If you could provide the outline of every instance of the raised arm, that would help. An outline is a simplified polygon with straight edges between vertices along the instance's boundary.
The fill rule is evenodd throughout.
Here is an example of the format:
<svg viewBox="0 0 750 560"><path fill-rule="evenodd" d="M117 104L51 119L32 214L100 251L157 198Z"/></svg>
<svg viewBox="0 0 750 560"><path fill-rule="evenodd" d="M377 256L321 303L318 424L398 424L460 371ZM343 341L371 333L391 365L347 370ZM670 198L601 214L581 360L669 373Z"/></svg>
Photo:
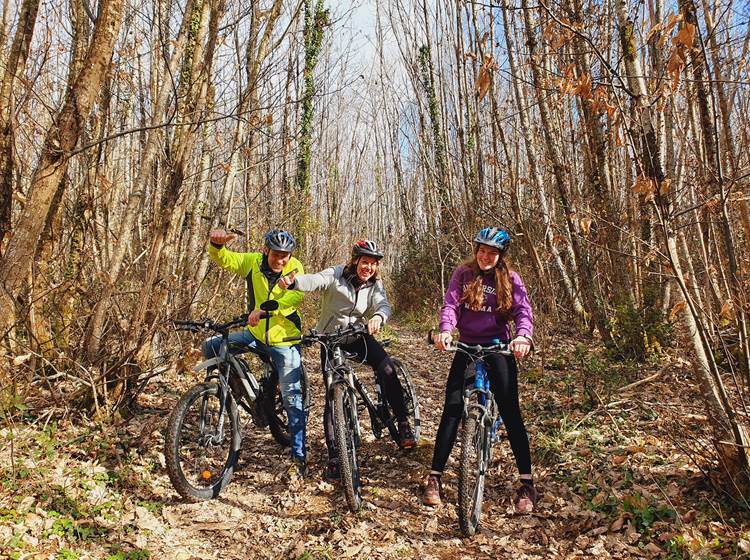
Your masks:
<svg viewBox="0 0 750 560"><path fill-rule="evenodd" d="M228 250L225 245L233 240L236 236L223 230L212 230L209 235L208 252L210 259L226 270L240 275L244 277L250 272L251 261L248 257L249 253L239 253Z"/></svg>

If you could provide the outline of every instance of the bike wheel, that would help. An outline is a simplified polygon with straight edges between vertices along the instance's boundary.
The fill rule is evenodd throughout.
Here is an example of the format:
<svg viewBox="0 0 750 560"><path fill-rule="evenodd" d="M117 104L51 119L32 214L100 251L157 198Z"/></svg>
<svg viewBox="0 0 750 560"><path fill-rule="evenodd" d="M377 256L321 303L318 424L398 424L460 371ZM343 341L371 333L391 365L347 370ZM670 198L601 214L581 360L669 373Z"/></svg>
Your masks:
<svg viewBox="0 0 750 560"><path fill-rule="evenodd" d="M277 443L284 447L290 446L290 438L288 430L288 419L284 405L282 393L279 384L279 378L278 373L275 369L271 369L270 373L263 378L262 403L265 415L268 422L268 427L273 437Z"/></svg>
<svg viewBox="0 0 750 560"><path fill-rule="evenodd" d="M407 414L407 419L412 429L416 441L418 443L421 431L420 410L416 389L409 372L401 361L394 358L393 361L396 372L402 388L402 392Z"/></svg>
<svg viewBox="0 0 750 560"><path fill-rule="evenodd" d="M482 413L478 410L474 409L469 411L468 415L464 418L461 439L462 446L459 467L459 521L462 533L466 536L473 536L480 522L484 487L487 468L486 449L490 444L490 436L488 428L482 422Z"/></svg>
<svg viewBox="0 0 750 560"><path fill-rule="evenodd" d="M165 456L168 475L174 487L182 497L192 500L205 500L217 497L231 479L241 446L241 434L237 407L230 395L223 395L217 383L202 383L191 388L178 402L169 417L165 440Z"/></svg>
<svg viewBox="0 0 750 560"><path fill-rule="evenodd" d="M358 511L361 505L361 487L356 452L356 405L348 388L344 383L337 383L332 388L332 406L334 434L339 460L341 480L348 506L354 512Z"/></svg>

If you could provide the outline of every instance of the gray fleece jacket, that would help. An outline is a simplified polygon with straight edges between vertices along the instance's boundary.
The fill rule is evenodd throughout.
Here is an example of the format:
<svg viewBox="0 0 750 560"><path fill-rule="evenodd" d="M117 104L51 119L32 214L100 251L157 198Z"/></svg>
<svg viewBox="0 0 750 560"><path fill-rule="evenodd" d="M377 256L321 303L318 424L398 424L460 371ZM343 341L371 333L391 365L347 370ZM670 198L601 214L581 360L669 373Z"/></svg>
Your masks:
<svg viewBox="0 0 750 560"><path fill-rule="evenodd" d="M366 322L375 315L381 315L384 324L391 315L391 308L387 300L382 281L371 279L357 287L344 273L344 265L339 265L311 274L304 274L296 277L290 289L305 291L325 290L322 297L321 312L316 328L320 332L333 332L338 326L345 327L352 322Z"/></svg>

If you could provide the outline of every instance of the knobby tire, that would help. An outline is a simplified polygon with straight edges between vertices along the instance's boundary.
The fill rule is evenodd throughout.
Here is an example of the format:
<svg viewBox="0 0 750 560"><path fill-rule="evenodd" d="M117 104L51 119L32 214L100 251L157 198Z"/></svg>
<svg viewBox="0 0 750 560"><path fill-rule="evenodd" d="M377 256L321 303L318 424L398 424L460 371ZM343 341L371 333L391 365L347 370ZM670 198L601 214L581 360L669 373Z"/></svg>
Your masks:
<svg viewBox="0 0 750 560"><path fill-rule="evenodd" d="M484 447L490 444L487 432L488 428L482 424L482 413L478 410L472 409L464 419L461 436L461 453L459 467L459 522L462 533L466 536L473 536L480 524L482 503L487 465L483 465Z"/></svg>
<svg viewBox="0 0 750 560"><path fill-rule="evenodd" d="M165 439L165 455L167 472L175 489L183 498L193 501L214 499L230 481L238 458L241 445L241 432L236 402L229 396L225 397L226 404L222 413L224 420L221 434L219 431L219 414L222 396L218 383L201 383L190 388L178 402L170 414Z"/></svg>
<svg viewBox="0 0 750 560"><path fill-rule="evenodd" d="M332 389L332 395L334 436L338 453L341 481L349 508L354 512L358 511L361 505L361 489L358 464L357 463L354 420L355 416L352 409L353 403L348 386L343 383L336 383Z"/></svg>

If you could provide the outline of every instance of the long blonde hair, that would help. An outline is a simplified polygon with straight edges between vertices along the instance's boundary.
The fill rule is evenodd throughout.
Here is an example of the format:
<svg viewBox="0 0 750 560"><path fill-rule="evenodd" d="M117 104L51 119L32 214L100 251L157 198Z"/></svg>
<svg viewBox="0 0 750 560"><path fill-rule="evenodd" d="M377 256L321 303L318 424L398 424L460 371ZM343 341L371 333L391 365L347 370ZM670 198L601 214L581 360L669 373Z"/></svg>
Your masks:
<svg viewBox="0 0 750 560"><path fill-rule="evenodd" d="M505 252L501 252L498 262L494 269L495 277L496 299L497 304L496 310L502 318L509 316L511 311L513 302L512 295L512 282L510 276L510 269L505 258ZM464 262L471 270L475 278L465 289L458 303L465 303L468 308L474 311L479 311L484 303L483 280L484 276L477 263L476 254L478 248L478 244L475 248L474 255Z"/></svg>

